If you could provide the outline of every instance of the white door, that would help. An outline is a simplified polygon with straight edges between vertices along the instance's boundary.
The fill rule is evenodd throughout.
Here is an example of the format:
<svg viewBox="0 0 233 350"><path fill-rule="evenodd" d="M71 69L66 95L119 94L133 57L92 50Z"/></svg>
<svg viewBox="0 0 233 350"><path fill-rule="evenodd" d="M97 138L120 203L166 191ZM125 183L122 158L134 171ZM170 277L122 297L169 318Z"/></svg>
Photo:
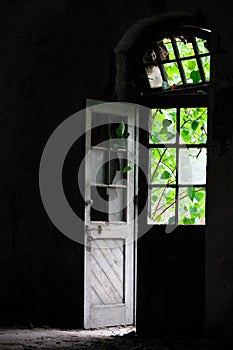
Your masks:
<svg viewBox="0 0 233 350"><path fill-rule="evenodd" d="M134 302L135 298L134 267L134 156L134 127L135 109L131 104L117 103L101 103L87 108L86 117L86 134L85 195L86 204L85 215L86 230L85 235L85 252L84 325L85 329L108 326L134 324ZM95 102L89 100L89 105ZM121 134L120 139L114 139Z"/></svg>

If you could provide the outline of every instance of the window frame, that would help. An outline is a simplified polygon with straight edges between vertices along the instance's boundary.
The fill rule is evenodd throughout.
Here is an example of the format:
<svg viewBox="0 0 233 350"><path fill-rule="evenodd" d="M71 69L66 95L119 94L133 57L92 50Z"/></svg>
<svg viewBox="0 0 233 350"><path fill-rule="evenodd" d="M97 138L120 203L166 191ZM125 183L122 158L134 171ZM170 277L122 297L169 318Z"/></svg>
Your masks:
<svg viewBox="0 0 233 350"><path fill-rule="evenodd" d="M175 109L184 108L207 108L207 136L209 127L208 118L208 94L185 94L185 100L183 94L167 94L166 92L163 94L155 94L150 94L142 95L140 100L140 104L150 109L160 109L177 108ZM147 125L148 132L142 131L140 137L140 143L143 143L147 150L147 155L144 155L144 159L140 161L147 162L148 173L145 181L143 180L140 186L142 191L141 191L141 207L146 204L148 209L146 210L149 215L149 205L150 195L149 193L150 183L149 179L150 175L150 164L149 153L153 146L150 142L150 133L148 129L149 118L148 121L143 123L145 131L145 125ZM167 226L167 224L161 224L150 221L149 223L145 217L146 221L145 224L150 226ZM208 170L208 136L206 144L198 144L207 150L207 164L206 166ZM181 225L176 222L176 225L181 226L193 226L191 227L200 226L206 227L206 220L204 225L193 224L191 225ZM202 185L198 185L198 187L203 187L207 188L207 181L208 171L206 177L206 183ZM190 148L197 148L197 144L193 144ZM206 209L207 197L207 192L206 190L205 207ZM194 187L192 184L190 187ZM184 187L189 187L185 185ZM186 144L183 145L186 147Z"/></svg>
<svg viewBox="0 0 233 350"><path fill-rule="evenodd" d="M173 109L176 109L177 120L176 127L176 135L174 143L150 143L150 136L147 140L146 146L149 152L153 149L174 149L176 154L175 184L164 184L152 183L148 181L148 188L149 207L151 204L151 194L149 194L149 191L155 188L175 188L175 201L174 205L175 209L175 225L179 225L179 204L180 200L179 196L181 188L204 188L206 193L206 178L205 183L197 184L199 183L187 184L180 184L179 181L180 149L197 149L197 148L201 150L206 149L207 154L207 143L181 143L180 138L181 124L180 126L181 115L180 110L183 108L206 108L207 112L207 117L208 115L208 110L207 106L203 106L187 107L180 106ZM149 172L148 177L150 176L151 172L150 173L151 167L150 156L149 159ZM158 224L155 220L154 224ZM208 118L207 119L207 125L208 123Z"/></svg>

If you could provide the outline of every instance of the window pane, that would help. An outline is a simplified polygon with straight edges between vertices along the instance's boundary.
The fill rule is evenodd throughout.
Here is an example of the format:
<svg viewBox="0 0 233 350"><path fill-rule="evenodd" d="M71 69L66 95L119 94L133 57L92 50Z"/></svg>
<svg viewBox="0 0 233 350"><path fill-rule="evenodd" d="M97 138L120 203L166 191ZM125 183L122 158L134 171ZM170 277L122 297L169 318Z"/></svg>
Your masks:
<svg viewBox="0 0 233 350"><path fill-rule="evenodd" d="M169 85L177 84L176 85L182 84L182 82L179 69L178 70L178 66L176 62L172 63L163 64L166 72L167 78Z"/></svg>
<svg viewBox="0 0 233 350"><path fill-rule="evenodd" d="M184 69L187 81L187 83L198 83L201 81L201 77L199 72L197 63L196 59L189 59L191 60L186 60L182 61L182 62ZM197 72L199 73L196 73Z"/></svg>
<svg viewBox="0 0 233 350"><path fill-rule="evenodd" d="M180 188L179 191L179 207L178 211L179 215L178 223L184 225L189 224L204 225L205 223L205 188L191 187L187 187L189 188Z"/></svg>
<svg viewBox="0 0 233 350"><path fill-rule="evenodd" d="M109 139L109 117L107 114L101 113L93 113L92 115L92 119L91 140L91 145L95 146L100 144L105 141ZM98 124L102 124L103 122L103 126Z"/></svg>
<svg viewBox="0 0 233 350"><path fill-rule="evenodd" d="M208 81L210 78L210 56L205 56L207 57L202 57L201 59L204 70L206 80Z"/></svg>
<svg viewBox="0 0 233 350"><path fill-rule="evenodd" d="M199 54L202 54L209 53L209 51L207 47L207 40L200 38L196 38L196 40L198 47Z"/></svg>
<svg viewBox="0 0 233 350"><path fill-rule="evenodd" d="M153 109L152 112L151 133L150 143L158 144L161 143L174 143L176 138L176 109L172 108L174 109Z"/></svg>
<svg viewBox="0 0 233 350"><path fill-rule="evenodd" d="M92 186L91 189L91 197L93 201L93 206L91 206L91 211L90 215L91 217L91 221L108 221L108 205L107 188L104 188ZM96 203L98 203L98 207L97 205Z"/></svg>
<svg viewBox="0 0 233 350"><path fill-rule="evenodd" d="M190 56L194 56L195 54L192 43L190 42L188 42L188 38L186 37L181 36L178 38L176 38L176 41L179 52L181 58Z"/></svg>
<svg viewBox="0 0 233 350"><path fill-rule="evenodd" d="M110 159L107 165L108 165L108 184L119 184L121 185L126 184L127 172L125 172L127 164L127 153L123 151L112 151L112 149L109 153Z"/></svg>
<svg viewBox="0 0 233 350"><path fill-rule="evenodd" d="M171 39L169 38L167 38L163 40L163 42L168 52L169 56L169 60L175 59L175 56L173 48L171 41ZM162 60L162 57L161 58Z"/></svg>
<svg viewBox="0 0 233 350"><path fill-rule="evenodd" d="M179 184L205 184L206 182L206 149L204 148L200 148L202 149L194 148L188 149L184 148L186 149L180 149L179 152Z"/></svg>
<svg viewBox="0 0 233 350"><path fill-rule="evenodd" d="M109 213L109 222L120 221L126 221L126 217L127 199L126 194L127 196L127 191L126 189L122 189L116 188L117 189L109 188L107 189L109 209L108 207Z"/></svg>
<svg viewBox="0 0 233 350"><path fill-rule="evenodd" d="M180 139L180 143L195 144L206 143L207 141L207 108L181 108L180 111L181 124Z"/></svg>
<svg viewBox="0 0 233 350"><path fill-rule="evenodd" d="M174 224L175 220L175 189L171 188L161 187L163 188L155 188L151 189L150 194L150 200L151 198L149 212L150 213L149 218L153 222L151 223L168 224Z"/></svg>
<svg viewBox="0 0 233 350"><path fill-rule="evenodd" d="M162 86L162 78L160 70L158 66L158 62L156 54L154 50L155 49L151 49L146 52L143 57L143 63L144 63L147 76L149 84L151 88L157 88Z"/></svg>
<svg viewBox="0 0 233 350"><path fill-rule="evenodd" d="M176 149L156 148L150 150L150 154L151 176L150 182L153 184L174 184L175 180L176 170Z"/></svg>
<svg viewBox="0 0 233 350"><path fill-rule="evenodd" d="M147 66L149 67L145 67L148 80L151 88L157 88L162 86L162 78L160 70L158 66Z"/></svg>
<svg viewBox="0 0 233 350"><path fill-rule="evenodd" d="M107 168L108 152L104 150L98 149L92 149L91 152L91 180L94 185L96 183L101 184L105 184L107 180L106 171Z"/></svg>

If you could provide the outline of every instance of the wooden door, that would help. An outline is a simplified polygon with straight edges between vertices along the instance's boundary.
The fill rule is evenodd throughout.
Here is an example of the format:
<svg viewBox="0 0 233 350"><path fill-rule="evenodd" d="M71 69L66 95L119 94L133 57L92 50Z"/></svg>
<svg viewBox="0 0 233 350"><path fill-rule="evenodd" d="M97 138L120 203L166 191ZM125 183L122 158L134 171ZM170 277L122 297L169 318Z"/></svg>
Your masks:
<svg viewBox="0 0 233 350"><path fill-rule="evenodd" d="M85 235L85 262L84 319L84 325L85 329L108 326L134 324L134 230L134 142L134 125L135 109L131 104L109 103L101 103L87 108L86 121L87 128L86 132L85 197L86 202L85 217L86 230ZM113 140L120 125L125 128L125 136L121 139L119 144L115 144ZM129 165L131 169L126 171Z"/></svg>

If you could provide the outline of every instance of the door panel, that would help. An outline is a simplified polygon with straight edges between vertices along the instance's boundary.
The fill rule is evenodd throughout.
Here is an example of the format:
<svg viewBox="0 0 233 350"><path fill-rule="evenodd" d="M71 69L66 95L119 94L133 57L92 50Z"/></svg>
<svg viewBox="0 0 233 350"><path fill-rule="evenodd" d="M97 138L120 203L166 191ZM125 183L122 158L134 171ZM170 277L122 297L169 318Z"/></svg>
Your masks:
<svg viewBox="0 0 233 350"><path fill-rule="evenodd" d="M84 325L85 329L107 326L133 324L134 320L134 204L134 168L133 164L134 158L134 127L135 107L128 104L101 103L87 108L86 121L87 125L86 140L86 155L85 198L86 202L85 217L86 228L85 239L86 243L85 252L85 280ZM120 144L116 147L110 142L116 138L115 131L122 120L129 135L124 141L124 145ZM130 173L122 171L128 163L132 166ZM97 126L101 120L103 125Z"/></svg>
<svg viewBox="0 0 233 350"><path fill-rule="evenodd" d="M138 240L137 303L137 334L144 337L153 335L158 337L191 335L200 336L204 328L205 268L205 225L179 225L171 231L167 230L168 226L165 224L155 224L148 220L147 215L142 215L139 221L139 236L143 232L147 232ZM150 189L149 187L151 175L149 151L149 142L150 138L146 132L145 134L140 134L140 144L145 144L145 149L140 149L139 159L140 165L143 164L143 169L148 169L147 178L139 182L139 211L142 210L146 204L148 208L148 217L150 213ZM179 107L183 106L183 98L179 106L179 96L176 101L169 105L170 101L162 106L162 108L171 107ZM148 130L149 118L148 112L148 118L140 118L140 125L144 130ZM144 178L142 173L138 177ZM198 106L197 101L194 105ZM204 103L199 105L203 107Z"/></svg>

